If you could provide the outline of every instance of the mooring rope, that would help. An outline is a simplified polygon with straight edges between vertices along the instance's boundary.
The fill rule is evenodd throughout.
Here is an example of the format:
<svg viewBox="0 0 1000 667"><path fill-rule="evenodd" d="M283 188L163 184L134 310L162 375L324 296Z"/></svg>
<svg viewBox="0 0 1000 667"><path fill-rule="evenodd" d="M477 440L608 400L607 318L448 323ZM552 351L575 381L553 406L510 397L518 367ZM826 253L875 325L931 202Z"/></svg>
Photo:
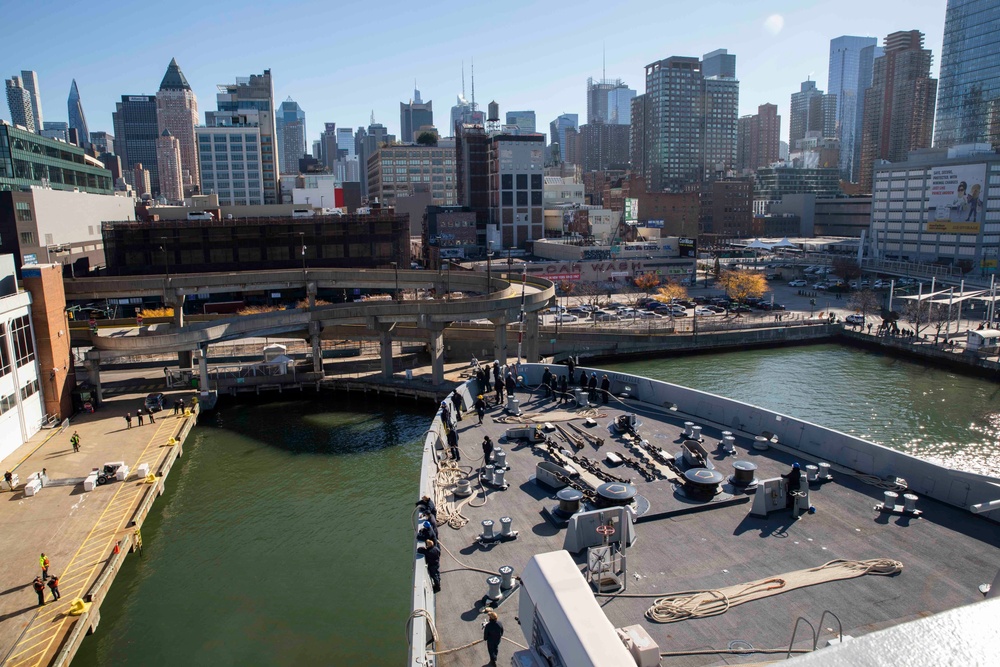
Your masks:
<svg viewBox="0 0 1000 667"><path fill-rule="evenodd" d="M867 574L878 575L892 575L902 571L904 564L895 560L884 558L855 561L841 559L830 561L818 567L788 573L743 584L717 589L673 593L656 599L645 615L651 622L670 623L688 619L713 616L723 614L732 607L755 600L822 583L859 577Z"/></svg>

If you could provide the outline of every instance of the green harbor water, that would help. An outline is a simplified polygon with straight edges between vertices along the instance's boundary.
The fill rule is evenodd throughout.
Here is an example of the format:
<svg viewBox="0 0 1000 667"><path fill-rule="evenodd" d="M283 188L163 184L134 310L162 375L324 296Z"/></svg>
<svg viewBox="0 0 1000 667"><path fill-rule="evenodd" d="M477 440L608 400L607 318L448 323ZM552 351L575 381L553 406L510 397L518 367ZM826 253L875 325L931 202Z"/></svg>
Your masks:
<svg viewBox="0 0 1000 667"><path fill-rule="evenodd" d="M127 560L101 611L99 631L84 641L73 667L107 665L400 665L407 649L404 634L411 582L411 514L417 489L422 439L433 410L427 403L349 400L339 396L304 394L295 400L225 403L194 430L179 464L143 527L144 556ZM1000 473L1000 384L836 345L822 345L604 364L606 368L645 375L754 403L958 467L996 475Z"/></svg>

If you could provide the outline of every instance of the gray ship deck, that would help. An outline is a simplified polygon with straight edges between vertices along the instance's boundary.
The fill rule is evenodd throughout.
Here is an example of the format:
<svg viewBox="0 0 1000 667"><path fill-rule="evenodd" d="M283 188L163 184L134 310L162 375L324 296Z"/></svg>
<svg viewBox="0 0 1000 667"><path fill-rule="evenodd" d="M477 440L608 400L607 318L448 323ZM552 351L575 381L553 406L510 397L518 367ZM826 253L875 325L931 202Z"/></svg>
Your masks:
<svg viewBox="0 0 1000 667"><path fill-rule="evenodd" d="M651 597L598 598L614 627L641 624L664 652L725 649L730 641L743 640L758 648L787 649L797 616L816 624L826 609L841 618L845 635L856 636L983 599L976 586L994 579L1000 535L993 523L925 497L917 501L923 517L911 518L873 512L884 491L836 470L833 481L811 491L811 502L817 513L794 520L788 510L773 512L766 519L749 516L752 501L674 517L643 521L635 525L638 541L628 549L627 595L647 594ZM478 465L482 437L488 434L508 452L507 491L490 490L484 506L481 490L460 511L470 522L458 531L441 525L441 542L455 556L441 555L442 591L435 598L439 652L481 639L486 574L465 569L460 564L493 572L508 564L519 574L534 554L562 549L565 529L556 528L541 511L556 504L553 493L532 481L541 454L528 445L503 442L502 436L511 425L491 421L504 413L493 407L480 428L471 412L458 425L464 465ZM904 563L903 573L892 576L866 576L804 588L731 608L722 615L667 624L652 623L643 615L656 596L671 592L721 588L820 565L834 559L862 560L887 557ZM725 457L717 447L722 427L691 418L703 428L704 445L717 469L728 477L734 460L749 460L757 465L760 480L786 472L793 461L813 462L773 448L763 453L752 450L750 435L736 432L737 455ZM640 417L639 434L668 452L680 451L685 415L631 401L626 408ZM672 483L660 478L649 483L624 465L613 469L602 463L602 469L630 479L651 505L646 517L692 506L675 495ZM610 451L627 454L623 441L606 428L627 406L614 400L599 410L598 425L588 430L606 441L598 452L588 441L579 453L600 460ZM783 656L717 654L664 657L662 664L686 666L754 663L785 657ZM482 519L498 519L509 515L520 536L515 540L481 547L477 542ZM485 645L481 645L438 656L438 665L465 666L487 664ZM517 592L497 609L509 639L526 643L517 622ZM529 398L520 393L525 414L563 409L536 393ZM836 636L836 622L827 615L819 645ZM503 641L498 665L508 664L515 646ZM806 628L801 629L796 648L809 648ZM564 448L570 448L557 431L548 434ZM573 557L583 567L586 551ZM582 417L571 422L582 427Z"/></svg>

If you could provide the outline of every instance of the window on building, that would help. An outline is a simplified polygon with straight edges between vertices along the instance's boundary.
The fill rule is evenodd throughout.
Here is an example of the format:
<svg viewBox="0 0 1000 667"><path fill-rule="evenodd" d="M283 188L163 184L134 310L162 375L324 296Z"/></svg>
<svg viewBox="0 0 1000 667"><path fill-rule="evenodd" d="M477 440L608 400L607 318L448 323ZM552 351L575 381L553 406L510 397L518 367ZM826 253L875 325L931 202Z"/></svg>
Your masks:
<svg viewBox="0 0 1000 667"><path fill-rule="evenodd" d="M33 232L21 232L20 235L21 244L23 245L30 246L35 245L35 238Z"/></svg>
<svg viewBox="0 0 1000 667"><path fill-rule="evenodd" d="M20 389L21 400L23 401L28 399L31 396L38 392L39 386L37 379L32 380Z"/></svg>
<svg viewBox="0 0 1000 667"><path fill-rule="evenodd" d="M509 191L503 191L501 194L501 206L513 206L513 192Z"/></svg>
<svg viewBox="0 0 1000 667"><path fill-rule="evenodd" d="M522 190L528 190L528 174L516 174L517 189Z"/></svg>
<svg viewBox="0 0 1000 667"><path fill-rule="evenodd" d="M33 219L30 204L26 202L18 202L15 204L16 216L18 222L31 222Z"/></svg>
<svg viewBox="0 0 1000 667"><path fill-rule="evenodd" d="M0 377L7 375L11 370L11 362L7 347L7 335L5 326L0 323Z"/></svg>
<svg viewBox="0 0 1000 667"><path fill-rule="evenodd" d="M28 315L24 315L14 319L10 322L10 334L13 342L15 361L18 368L34 360L34 343L31 334L30 321Z"/></svg>
<svg viewBox="0 0 1000 667"><path fill-rule="evenodd" d="M513 190L513 175L509 174L502 174L501 177L501 188L504 190Z"/></svg>
<svg viewBox="0 0 1000 667"><path fill-rule="evenodd" d="M516 198L517 206L528 206L528 193L525 191L520 191L520 190L516 192Z"/></svg>
<svg viewBox="0 0 1000 667"><path fill-rule="evenodd" d="M541 190L543 187L543 180L541 174L531 174L531 188L534 190Z"/></svg>

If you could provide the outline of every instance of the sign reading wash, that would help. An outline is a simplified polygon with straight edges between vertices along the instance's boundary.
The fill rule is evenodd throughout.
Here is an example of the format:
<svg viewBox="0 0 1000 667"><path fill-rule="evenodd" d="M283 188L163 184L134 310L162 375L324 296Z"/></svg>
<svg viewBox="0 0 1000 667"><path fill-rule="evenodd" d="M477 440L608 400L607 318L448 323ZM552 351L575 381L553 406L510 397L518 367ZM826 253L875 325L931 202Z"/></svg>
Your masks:
<svg viewBox="0 0 1000 667"><path fill-rule="evenodd" d="M927 231L957 234L979 234L980 224L985 220L984 206L986 165L982 164L933 167L928 196L928 216Z"/></svg>

